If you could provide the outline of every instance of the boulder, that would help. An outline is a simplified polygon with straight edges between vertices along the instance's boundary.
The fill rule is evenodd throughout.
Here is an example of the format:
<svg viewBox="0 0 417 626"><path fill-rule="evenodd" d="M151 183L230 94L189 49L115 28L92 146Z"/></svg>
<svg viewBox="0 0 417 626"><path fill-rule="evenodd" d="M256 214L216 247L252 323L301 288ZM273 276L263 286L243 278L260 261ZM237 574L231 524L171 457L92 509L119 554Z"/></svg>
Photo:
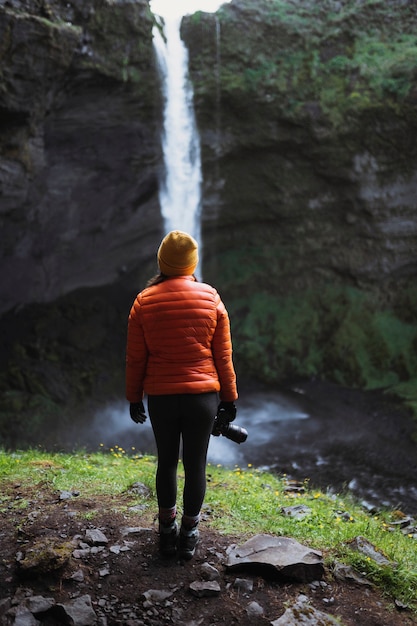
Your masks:
<svg viewBox="0 0 417 626"><path fill-rule="evenodd" d="M70 623L74 626L95 626L97 623L97 616L93 608L90 595L86 594L68 602L62 605L57 605L62 607L65 613L70 619Z"/></svg>
<svg viewBox="0 0 417 626"><path fill-rule="evenodd" d="M260 534L251 538L240 546L234 546L229 549L226 566L231 570L245 569L250 570L255 570L264 575L300 582L308 582L321 579L324 573L324 566L321 552L314 550L301 544L292 538L271 536L264 534Z"/></svg>

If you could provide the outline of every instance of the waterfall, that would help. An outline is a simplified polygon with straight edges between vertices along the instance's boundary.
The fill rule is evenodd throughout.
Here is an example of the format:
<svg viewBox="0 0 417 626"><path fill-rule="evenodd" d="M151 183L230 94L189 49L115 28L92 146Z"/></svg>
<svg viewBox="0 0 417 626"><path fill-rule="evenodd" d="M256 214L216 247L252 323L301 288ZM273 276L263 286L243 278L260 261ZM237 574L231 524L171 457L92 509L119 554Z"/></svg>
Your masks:
<svg viewBox="0 0 417 626"><path fill-rule="evenodd" d="M220 83L221 61L221 30L220 21L217 15L214 16L215 22L215 32L216 54L216 151L218 156L220 155L221 147L221 87Z"/></svg>
<svg viewBox="0 0 417 626"><path fill-rule="evenodd" d="M188 73L188 52L180 36L181 17L170 16L165 19L163 38L158 27L154 27L154 43L162 84L164 100L164 109L162 139L164 162L164 172L160 179L159 198L166 233L173 229L185 230L197 240L200 250L200 268L202 255L200 218L201 208L201 186L202 180L200 146L193 105L193 92Z"/></svg>

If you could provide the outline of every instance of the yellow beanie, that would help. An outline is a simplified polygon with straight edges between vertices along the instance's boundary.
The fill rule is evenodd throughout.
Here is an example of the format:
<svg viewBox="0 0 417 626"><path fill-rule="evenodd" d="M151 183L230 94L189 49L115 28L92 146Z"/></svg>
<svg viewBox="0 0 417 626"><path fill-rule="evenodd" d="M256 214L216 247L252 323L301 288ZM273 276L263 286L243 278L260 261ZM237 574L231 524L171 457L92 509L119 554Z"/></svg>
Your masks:
<svg viewBox="0 0 417 626"><path fill-rule="evenodd" d="M161 272L168 276L191 275L193 274L198 263L198 245L194 238L182 231L176 230L167 234L162 241L158 250L158 263Z"/></svg>

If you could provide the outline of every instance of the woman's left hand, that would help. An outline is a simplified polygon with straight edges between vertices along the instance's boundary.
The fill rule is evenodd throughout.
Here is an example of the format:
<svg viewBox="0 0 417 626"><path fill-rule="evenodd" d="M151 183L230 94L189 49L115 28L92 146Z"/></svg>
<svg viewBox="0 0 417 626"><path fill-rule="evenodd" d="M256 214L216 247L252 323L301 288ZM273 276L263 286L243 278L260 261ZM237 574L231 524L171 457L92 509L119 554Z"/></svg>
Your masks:
<svg viewBox="0 0 417 626"><path fill-rule="evenodd" d="M130 403L130 416L132 420L136 423L141 423L141 424L145 422L147 418L144 407L143 402L138 402L140 403Z"/></svg>

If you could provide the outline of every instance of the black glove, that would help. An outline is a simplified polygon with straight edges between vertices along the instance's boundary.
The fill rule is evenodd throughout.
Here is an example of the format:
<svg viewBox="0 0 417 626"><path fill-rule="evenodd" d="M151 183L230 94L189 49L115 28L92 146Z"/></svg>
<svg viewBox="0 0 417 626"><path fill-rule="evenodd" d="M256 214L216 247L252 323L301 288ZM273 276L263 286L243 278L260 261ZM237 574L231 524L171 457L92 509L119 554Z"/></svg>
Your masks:
<svg viewBox="0 0 417 626"><path fill-rule="evenodd" d="M235 419L237 411L234 402L225 402L221 401L218 406L217 413L217 417L221 416L224 421L231 422Z"/></svg>
<svg viewBox="0 0 417 626"><path fill-rule="evenodd" d="M136 423L141 423L141 424L145 422L147 418L142 400L141 402L137 403L130 403L130 416L132 420Z"/></svg>

